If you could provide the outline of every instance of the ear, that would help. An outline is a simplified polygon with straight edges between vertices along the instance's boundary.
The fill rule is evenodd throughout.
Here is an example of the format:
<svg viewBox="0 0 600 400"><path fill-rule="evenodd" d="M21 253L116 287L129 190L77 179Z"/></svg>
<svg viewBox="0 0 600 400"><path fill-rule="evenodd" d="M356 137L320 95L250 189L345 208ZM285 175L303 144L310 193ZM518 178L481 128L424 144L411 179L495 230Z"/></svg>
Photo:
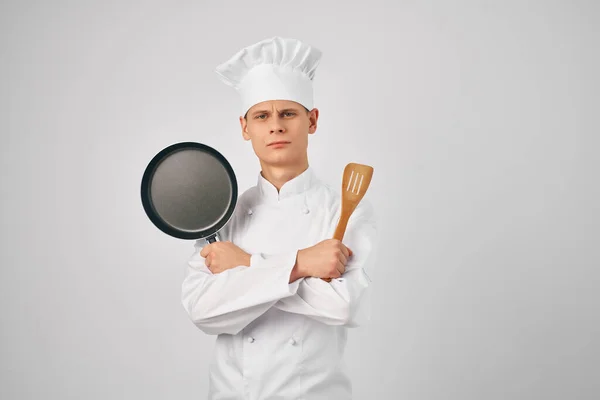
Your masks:
<svg viewBox="0 0 600 400"><path fill-rule="evenodd" d="M248 135L247 128L247 121L242 117L244 116L240 116L239 118L243 137L246 141L250 140L250 136Z"/></svg>
<svg viewBox="0 0 600 400"><path fill-rule="evenodd" d="M319 114L319 110L317 108L313 108L310 112L309 117L308 115L310 123L308 133L313 135L316 131L317 127L317 122Z"/></svg>

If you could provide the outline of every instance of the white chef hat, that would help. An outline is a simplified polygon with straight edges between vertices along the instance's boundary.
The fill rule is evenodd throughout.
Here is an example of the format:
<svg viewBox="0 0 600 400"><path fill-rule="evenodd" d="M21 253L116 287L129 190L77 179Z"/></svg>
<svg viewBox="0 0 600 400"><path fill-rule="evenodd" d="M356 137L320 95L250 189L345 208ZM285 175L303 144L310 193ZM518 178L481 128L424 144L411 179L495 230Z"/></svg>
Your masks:
<svg viewBox="0 0 600 400"><path fill-rule="evenodd" d="M290 100L301 104L309 110L313 109L313 92L312 81L323 53L318 49L296 39L286 38L276 36L261 41L242 49L224 63L217 66L215 71L223 82L237 90L241 97L242 116L255 104L269 100Z"/></svg>

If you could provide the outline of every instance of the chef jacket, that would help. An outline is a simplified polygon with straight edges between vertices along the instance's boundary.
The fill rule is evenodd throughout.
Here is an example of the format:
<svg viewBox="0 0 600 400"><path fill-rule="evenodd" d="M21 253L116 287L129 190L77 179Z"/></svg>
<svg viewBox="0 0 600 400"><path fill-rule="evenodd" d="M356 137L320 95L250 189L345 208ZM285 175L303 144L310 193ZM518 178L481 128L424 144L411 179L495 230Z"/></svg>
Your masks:
<svg viewBox="0 0 600 400"><path fill-rule="evenodd" d="M208 400L226 400L312 399L342 400L351 399L352 386L343 358L348 328L359 326L369 319L370 304L365 296L369 293L371 280L367 274L374 267L376 238L376 220L373 207L364 197L351 215L342 242L353 251L342 276L329 282L315 277L305 277L289 283L291 271L295 264L298 251L333 237L341 211L341 193L318 179L313 168L309 166L304 172L284 184L279 191L259 173L257 185L248 189L240 196L232 217L219 232L222 241L230 241L251 255L250 266L238 266L216 274L211 273L200 253L206 242L203 238L195 242L193 255L189 259L182 287L182 303L193 323L206 334L217 335L214 351L209 370Z"/></svg>

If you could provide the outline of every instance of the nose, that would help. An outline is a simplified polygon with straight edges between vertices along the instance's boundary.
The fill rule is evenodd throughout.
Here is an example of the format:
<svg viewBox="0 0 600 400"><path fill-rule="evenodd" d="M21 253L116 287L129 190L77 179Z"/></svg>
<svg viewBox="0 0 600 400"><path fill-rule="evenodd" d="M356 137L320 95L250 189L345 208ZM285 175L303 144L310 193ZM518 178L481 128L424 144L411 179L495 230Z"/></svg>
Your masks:
<svg viewBox="0 0 600 400"><path fill-rule="evenodd" d="M278 118L273 118L271 123L270 130L271 133L281 133L285 132L285 129L283 125L281 120Z"/></svg>

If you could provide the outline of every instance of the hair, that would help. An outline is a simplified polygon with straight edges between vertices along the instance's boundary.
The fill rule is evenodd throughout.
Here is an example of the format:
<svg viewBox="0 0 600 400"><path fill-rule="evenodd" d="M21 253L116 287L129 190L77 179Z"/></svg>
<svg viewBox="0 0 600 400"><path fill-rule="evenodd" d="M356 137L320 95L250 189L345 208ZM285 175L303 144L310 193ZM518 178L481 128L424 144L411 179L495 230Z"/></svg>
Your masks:
<svg viewBox="0 0 600 400"><path fill-rule="evenodd" d="M311 111L309 110L304 106L302 107L305 109L306 113L308 113ZM247 119L247 115L248 113L247 111L243 118L246 119Z"/></svg>

